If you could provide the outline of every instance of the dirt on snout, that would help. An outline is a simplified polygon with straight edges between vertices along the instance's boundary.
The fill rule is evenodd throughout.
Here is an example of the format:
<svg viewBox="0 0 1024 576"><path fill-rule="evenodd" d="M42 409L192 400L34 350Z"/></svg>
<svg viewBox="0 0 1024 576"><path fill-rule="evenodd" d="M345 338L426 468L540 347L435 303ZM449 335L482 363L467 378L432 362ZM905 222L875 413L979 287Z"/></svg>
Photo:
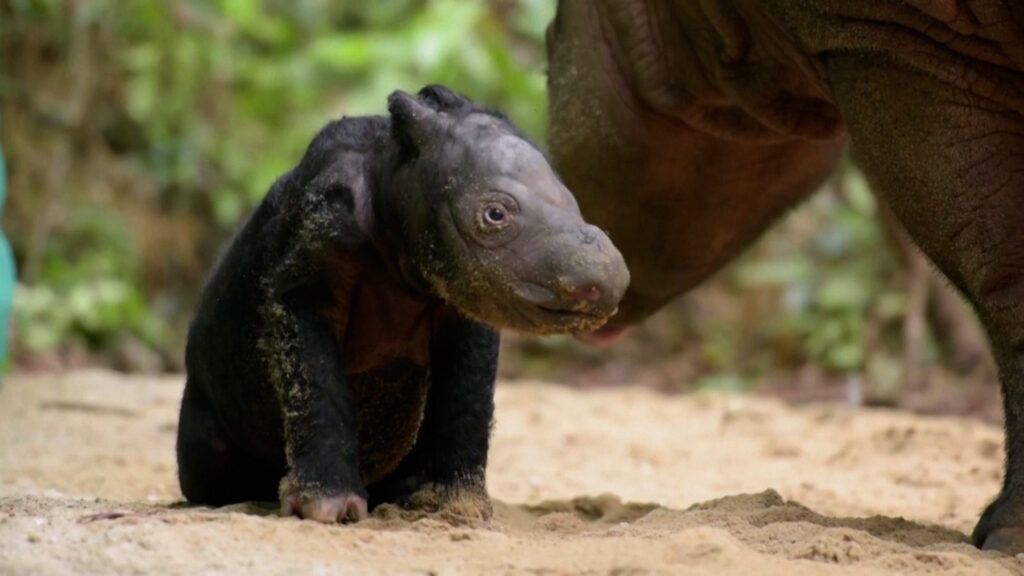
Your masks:
<svg viewBox="0 0 1024 576"><path fill-rule="evenodd" d="M408 517L387 510L356 526L325 525L277 516L273 504L246 504L217 509L183 506L176 482L173 446L182 379L125 377L103 372L82 372L56 376L13 376L0 387L0 574L199 574L645 574L828 575L909 574L1024 575L1024 555L1013 557L973 549L965 537L986 501L997 492L1002 466L1001 431L979 422L823 405L795 408L759 398L718 395L664 396L638 388L585 392L536 383L506 383L500 387L488 487L496 500L494 521L483 523L442 516Z"/></svg>

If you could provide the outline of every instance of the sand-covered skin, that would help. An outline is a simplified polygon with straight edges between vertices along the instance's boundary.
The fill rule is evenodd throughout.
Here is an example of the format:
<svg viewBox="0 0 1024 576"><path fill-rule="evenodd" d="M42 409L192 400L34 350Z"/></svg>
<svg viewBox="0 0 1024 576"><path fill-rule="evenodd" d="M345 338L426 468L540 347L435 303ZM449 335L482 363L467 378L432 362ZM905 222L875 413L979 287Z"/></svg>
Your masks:
<svg viewBox="0 0 1024 576"><path fill-rule="evenodd" d="M82 372L61 376L11 377L0 389L0 574L160 573L501 574L870 574L1024 574L1024 558L976 551L965 540L979 510L997 490L1001 471L1001 431L977 422L827 406L793 408L758 398L716 395L668 397L637 388L586 393L537 383L499 386L497 420L488 480L497 515L491 524L467 523L456 518L404 516L396 509L381 510L358 527L321 525L296 519L280 519L267 506L241 505L216 510L180 506L172 449L182 380L131 378L100 372Z"/></svg>

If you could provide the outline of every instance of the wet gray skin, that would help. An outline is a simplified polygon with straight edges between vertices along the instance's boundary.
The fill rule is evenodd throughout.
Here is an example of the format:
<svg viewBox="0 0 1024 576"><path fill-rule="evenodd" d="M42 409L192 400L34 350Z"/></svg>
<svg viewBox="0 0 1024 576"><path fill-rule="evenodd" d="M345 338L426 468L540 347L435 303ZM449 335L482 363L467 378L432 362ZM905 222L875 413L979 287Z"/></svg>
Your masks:
<svg viewBox="0 0 1024 576"><path fill-rule="evenodd" d="M584 333L597 329L614 314L631 278L621 255L604 232L584 221L575 199L555 174L544 155L500 116L488 111L468 111L457 107L435 109L402 92L392 96L391 109L396 122L411 123L418 156L399 170L392 185L384 187L392 194L401 193L403 202L376 203L399 207L393 217L398 222L414 273L460 310L487 324L538 333Z"/></svg>

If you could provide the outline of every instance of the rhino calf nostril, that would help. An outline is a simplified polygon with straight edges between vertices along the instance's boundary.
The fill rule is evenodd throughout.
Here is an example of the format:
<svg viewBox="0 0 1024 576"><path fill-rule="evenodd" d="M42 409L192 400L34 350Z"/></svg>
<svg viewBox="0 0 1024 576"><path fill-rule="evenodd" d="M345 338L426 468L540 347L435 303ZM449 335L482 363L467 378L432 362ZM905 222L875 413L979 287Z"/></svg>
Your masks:
<svg viewBox="0 0 1024 576"><path fill-rule="evenodd" d="M595 285L591 285L579 287L574 286L570 284L563 283L560 287L563 295L573 300L579 301L594 302L600 300L602 294L600 288Z"/></svg>

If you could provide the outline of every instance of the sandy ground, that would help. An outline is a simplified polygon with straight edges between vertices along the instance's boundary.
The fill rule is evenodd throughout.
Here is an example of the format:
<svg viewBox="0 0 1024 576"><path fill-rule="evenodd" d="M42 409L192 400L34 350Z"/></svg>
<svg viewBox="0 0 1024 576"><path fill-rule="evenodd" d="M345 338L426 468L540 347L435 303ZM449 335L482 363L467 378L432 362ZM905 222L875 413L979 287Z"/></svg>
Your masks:
<svg viewBox="0 0 1024 576"><path fill-rule="evenodd" d="M384 513L356 526L330 526L276 517L269 506L249 504L218 509L184 507L176 485L173 446L181 379L128 378L102 372L82 372L59 376L10 377L0 390L0 574L160 573L501 574L816 574L1024 574L1024 554L1015 558L973 549L964 537L988 498L996 493L1001 472L1001 434L997 428L973 421L824 406L793 408L765 399L720 395L662 396L640 388L582 392L548 385L521 383L501 385L489 480L497 517L487 525L434 516L408 521Z"/></svg>

